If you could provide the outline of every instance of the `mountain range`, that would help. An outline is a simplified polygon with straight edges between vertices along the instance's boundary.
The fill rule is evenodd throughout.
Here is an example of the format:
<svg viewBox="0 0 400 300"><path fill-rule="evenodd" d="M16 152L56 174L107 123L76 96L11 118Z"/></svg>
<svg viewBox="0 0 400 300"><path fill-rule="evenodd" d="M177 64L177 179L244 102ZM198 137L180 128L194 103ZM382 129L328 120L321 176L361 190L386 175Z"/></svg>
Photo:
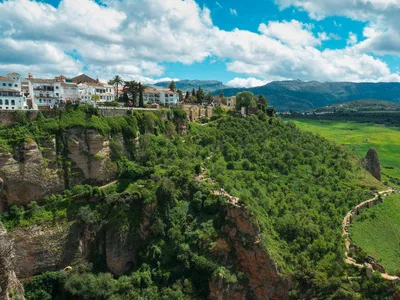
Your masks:
<svg viewBox="0 0 400 300"><path fill-rule="evenodd" d="M383 100L400 103L400 83L363 83L341 82L325 82L311 81L307 82L298 80L292 81L280 81L272 82L263 86L251 88L226 88L212 91L217 96L222 90L226 96L232 96L242 91L250 91L256 95L261 94L265 96L269 101L269 105L274 106L277 111L304 111L330 105L358 100L370 99L373 100Z"/></svg>
<svg viewBox="0 0 400 300"><path fill-rule="evenodd" d="M175 82L176 88L182 91L192 91L193 89L197 90L200 86L205 92L212 92L216 90L224 89L229 88L221 82L216 80L181 80ZM169 86L170 82L171 81L167 81L165 82L159 82L155 84L156 86L163 87L167 88Z"/></svg>

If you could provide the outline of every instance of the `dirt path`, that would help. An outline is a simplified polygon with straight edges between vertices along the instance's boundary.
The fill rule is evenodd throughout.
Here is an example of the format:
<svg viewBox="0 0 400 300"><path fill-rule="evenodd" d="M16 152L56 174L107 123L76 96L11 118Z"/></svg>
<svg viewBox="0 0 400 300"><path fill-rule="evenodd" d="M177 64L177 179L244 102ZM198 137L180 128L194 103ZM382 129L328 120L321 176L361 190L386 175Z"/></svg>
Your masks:
<svg viewBox="0 0 400 300"><path fill-rule="evenodd" d="M237 207L241 207L239 203L240 199L231 195L225 190L222 188L219 190L215 190L211 193L216 196L222 196L226 198L231 204ZM195 180L202 183L207 181L213 184L214 182L211 178L207 176L207 171L205 167L204 166L204 161L202 164L201 171L199 175L195 176ZM206 158L207 160L211 159L211 156L210 156Z"/></svg>
<svg viewBox="0 0 400 300"><path fill-rule="evenodd" d="M371 207L378 203L377 202L380 195L384 199L395 191L393 188L387 190L376 193L374 198L364 201L348 212L344 219L342 224L343 228L343 234L346 236L345 243L346 250L345 251L346 258L345 260L347 264L350 264L360 268L366 267L368 268L372 268L371 264L366 263L362 264L358 264L354 259L348 256L350 247L351 246L351 242L349 234L349 228L354 216L356 215L358 211L365 209L367 207ZM386 273L381 273L381 275L384 279L391 280L399 280L400 278L396 276L392 276Z"/></svg>
<svg viewBox="0 0 400 300"><path fill-rule="evenodd" d="M105 185L98 187L101 189L107 188L108 187L119 182L119 180L115 180Z"/></svg>

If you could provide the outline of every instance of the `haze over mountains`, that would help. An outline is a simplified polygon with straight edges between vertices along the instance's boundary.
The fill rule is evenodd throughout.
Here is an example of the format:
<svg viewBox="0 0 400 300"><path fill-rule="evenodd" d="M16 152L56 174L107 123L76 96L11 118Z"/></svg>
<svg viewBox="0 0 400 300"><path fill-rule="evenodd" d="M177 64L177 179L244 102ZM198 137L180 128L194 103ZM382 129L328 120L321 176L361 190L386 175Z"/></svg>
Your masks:
<svg viewBox="0 0 400 300"><path fill-rule="evenodd" d="M369 99L376 100L384 100L394 102L400 102L400 83L363 83L341 82L320 82L314 81L306 82L298 80L288 81L272 82L263 86L251 88L229 88L223 89L225 96L232 96L242 91L250 91L256 95L261 94L268 98L269 104L273 106L279 111L285 111L289 110L302 111L329 105L357 100ZM217 95L222 91L217 90L213 93Z"/></svg>

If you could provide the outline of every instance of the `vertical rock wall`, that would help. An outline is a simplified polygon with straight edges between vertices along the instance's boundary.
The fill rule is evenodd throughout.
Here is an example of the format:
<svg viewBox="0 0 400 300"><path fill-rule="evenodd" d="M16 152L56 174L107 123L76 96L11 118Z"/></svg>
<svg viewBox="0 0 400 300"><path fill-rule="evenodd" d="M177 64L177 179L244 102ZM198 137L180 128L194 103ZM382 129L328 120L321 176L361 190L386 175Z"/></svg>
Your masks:
<svg viewBox="0 0 400 300"><path fill-rule="evenodd" d="M367 152L367 154L364 160L364 165L367 171L373 175L377 180L381 181L381 167L379 157L377 152L376 149L372 148Z"/></svg>
<svg viewBox="0 0 400 300"><path fill-rule="evenodd" d="M23 287L17 278L14 269L15 256L14 255L14 246L12 241L5 230L0 223L0 300L13 300L15 299L24 300L24 291Z"/></svg>

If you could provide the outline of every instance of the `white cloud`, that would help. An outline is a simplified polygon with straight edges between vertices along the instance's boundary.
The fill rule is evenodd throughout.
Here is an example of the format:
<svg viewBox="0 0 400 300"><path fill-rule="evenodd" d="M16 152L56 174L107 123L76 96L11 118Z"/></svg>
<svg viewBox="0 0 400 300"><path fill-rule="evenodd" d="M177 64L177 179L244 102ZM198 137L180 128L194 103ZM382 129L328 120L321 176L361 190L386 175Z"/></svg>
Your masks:
<svg viewBox="0 0 400 300"><path fill-rule="evenodd" d="M327 39L326 33L320 33L320 37L315 37L311 30L312 26L311 25L302 23L296 20L293 20L289 22L285 21L281 22L274 21L268 23L268 25L261 23L258 29L261 33L269 37L274 38L286 44L292 45L305 46L312 46L319 45L321 41Z"/></svg>
<svg viewBox="0 0 400 300"><path fill-rule="evenodd" d="M230 8L230 14L236 16L238 16L237 10L232 8Z"/></svg>
<svg viewBox="0 0 400 300"><path fill-rule="evenodd" d="M147 83L155 82L154 77L163 77L165 72L164 62L179 62L185 64L204 61L207 57L225 61L228 70L242 75L229 83L251 86L273 80L291 78L307 80L313 79L335 81L347 80L355 81L400 80L400 75L392 73L384 62L367 54L367 49L374 48L384 53L388 48L379 48L379 39L397 33L385 29L378 17L364 31L365 40L341 50L320 50L318 46L324 41L334 37L296 20L260 24L258 33L237 29L230 31L222 30L214 25L208 8L199 6L194 0L102 0L107 6L99 5L92 0L62 0L58 8L40 2L25 0L0 1L0 71L32 72L36 75L60 74L75 75L84 71L102 78L110 78L116 74L128 79L140 78ZM311 8L311 1L301 0L278 0L282 7L294 4L316 16L329 15L333 11L330 6L344 12L348 10L343 3L350 0L338 0L330 4L325 1L313 1L315 8ZM384 0L368 0L375 6L386 13L389 9ZM393 52L399 46L400 37L390 46ZM351 0L362 8L366 0ZM365 7L364 12L357 12L361 17L368 12Z"/></svg>
<svg viewBox="0 0 400 300"><path fill-rule="evenodd" d="M242 87L246 88L253 87L262 86L268 83L268 81L255 78L252 77L248 78L239 78L237 77L233 79L226 83L226 85L233 87Z"/></svg>
<svg viewBox="0 0 400 300"><path fill-rule="evenodd" d="M400 46L398 29L400 26L400 0L339 0L335 1L317 0L274 0L283 9L294 6L309 13L312 18L319 20L329 16L336 16L338 15L348 17L357 20L370 23L368 27L374 28L375 33L373 37L369 34L363 36L368 40L358 48L366 53L371 52L380 55L390 54L395 55L400 55Z"/></svg>
<svg viewBox="0 0 400 300"><path fill-rule="evenodd" d="M351 45L350 46L357 44L358 40L357 35L355 33L351 32L349 32L349 36L347 40L347 45Z"/></svg>

